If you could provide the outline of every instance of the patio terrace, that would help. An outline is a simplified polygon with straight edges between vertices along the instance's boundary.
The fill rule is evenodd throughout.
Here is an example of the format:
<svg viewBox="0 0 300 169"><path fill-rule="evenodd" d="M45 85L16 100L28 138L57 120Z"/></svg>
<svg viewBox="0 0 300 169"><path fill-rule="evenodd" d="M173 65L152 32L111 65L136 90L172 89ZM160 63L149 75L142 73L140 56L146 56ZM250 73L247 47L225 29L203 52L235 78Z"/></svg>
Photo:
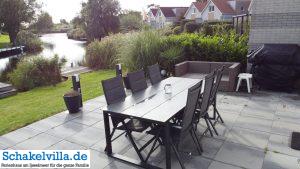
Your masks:
<svg viewBox="0 0 300 169"><path fill-rule="evenodd" d="M300 132L300 96L296 94L279 93L262 91L257 91L253 94L237 93L219 93L217 106L226 124L216 124L220 136L212 137L208 134L201 139L204 151L203 156L190 156L182 154L185 161L186 168L193 169L238 169L242 168L253 169L300 169L300 152L289 148L291 132L296 131ZM136 167L125 163L108 158L104 152L105 142L105 137L103 119L101 108L106 105L105 98L103 96L84 102L84 107L81 113L71 115L66 111L58 114L2 136L0 136L0 149L64 149L68 150L73 149L87 149L91 150L91 168L96 169L114 169L118 168L123 169L131 169ZM125 136L123 136L113 142L113 150L132 158L139 159L130 143ZM150 159L151 163L164 168L164 148L158 148ZM143 143L149 139L148 135L134 133L134 136L138 143ZM172 159L172 168L181 168L175 156ZM199 135L203 132L205 124L201 121L198 127Z"/></svg>

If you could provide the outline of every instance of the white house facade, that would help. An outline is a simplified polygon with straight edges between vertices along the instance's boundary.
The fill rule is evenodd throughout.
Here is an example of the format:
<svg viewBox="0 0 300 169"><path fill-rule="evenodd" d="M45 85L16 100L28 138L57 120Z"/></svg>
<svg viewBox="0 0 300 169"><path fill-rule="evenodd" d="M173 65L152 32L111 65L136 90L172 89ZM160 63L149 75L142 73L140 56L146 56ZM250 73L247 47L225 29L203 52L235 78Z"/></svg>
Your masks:
<svg viewBox="0 0 300 169"><path fill-rule="evenodd" d="M208 21L228 21L232 19L232 16L241 14L248 13L248 8L250 4L251 0L203 0L199 2L193 2L188 10L185 15L185 18L190 20L194 20L199 23L199 22Z"/></svg>

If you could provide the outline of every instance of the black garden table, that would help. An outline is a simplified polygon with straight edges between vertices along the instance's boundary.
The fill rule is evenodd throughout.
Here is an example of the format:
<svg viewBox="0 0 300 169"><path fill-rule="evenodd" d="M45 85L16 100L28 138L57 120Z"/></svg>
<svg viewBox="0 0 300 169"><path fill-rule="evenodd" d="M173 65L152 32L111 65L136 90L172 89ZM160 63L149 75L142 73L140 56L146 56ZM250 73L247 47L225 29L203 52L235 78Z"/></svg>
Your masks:
<svg viewBox="0 0 300 169"><path fill-rule="evenodd" d="M109 116L113 115L114 116L131 119L139 119L139 120L151 123L158 124L163 127L164 132L166 140L165 146L166 154L166 168L169 169L171 168L171 148L169 143L170 141L170 125L169 121L181 110L185 107L187 98L188 88L199 82L199 79L194 79L175 77L170 77L153 86L150 86L145 90L132 95L127 96L125 100L122 102L106 106L103 110L104 119L104 123L106 138L106 152L108 156L133 164L146 168L158 168L149 164L141 159L141 161L138 161L119 154L113 153L112 148L112 142ZM164 88L166 84L171 84L172 88L172 93L166 95ZM133 148L137 151L136 147Z"/></svg>

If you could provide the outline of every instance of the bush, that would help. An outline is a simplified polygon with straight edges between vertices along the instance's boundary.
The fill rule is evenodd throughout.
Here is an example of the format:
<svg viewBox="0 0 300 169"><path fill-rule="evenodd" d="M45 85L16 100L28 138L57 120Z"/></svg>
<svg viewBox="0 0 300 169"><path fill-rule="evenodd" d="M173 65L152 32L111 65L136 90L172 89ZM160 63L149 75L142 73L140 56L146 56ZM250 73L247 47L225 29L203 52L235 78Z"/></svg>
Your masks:
<svg viewBox="0 0 300 169"><path fill-rule="evenodd" d="M64 59L59 60L58 56L56 56L50 59L44 58L39 56L35 56L37 57L26 58L22 60L17 64L17 68L11 73L9 75L9 79L12 84L20 91L26 91L39 86L54 85L60 82L61 82L61 72L60 70L63 65L65 61Z"/></svg>
<svg viewBox="0 0 300 169"><path fill-rule="evenodd" d="M112 35L105 38L100 41L97 40L89 44L86 49L85 61L84 61L87 65L89 67L93 69L106 69L113 68L117 58L118 50L119 47L123 40L124 36L125 35L119 34L115 34L117 35Z"/></svg>
<svg viewBox="0 0 300 169"><path fill-rule="evenodd" d="M0 70L0 82L8 82L9 80L8 74L12 72L16 67L18 62L19 62L19 58L15 57L13 57L9 59L9 62L8 62L3 70Z"/></svg>
<svg viewBox="0 0 300 169"><path fill-rule="evenodd" d="M197 31L199 28L199 24L198 24L194 22L187 22L184 27L185 32L189 33L193 33Z"/></svg>
<svg viewBox="0 0 300 169"><path fill-rule="evenodd" d="M34 53L42 51L42 43L38 36L29 31L23 31L25 30L21 31L17 34L17 40L16 40L18 45L22 45L26 47L26 52L30 53Z"/></svg>
<svg viewBox="0 0 300 169"><path fill-rule="evenodd" d="M182 29L181 26L175 26L177 27L173 28L173 34L177 35L181 33L182 33Z"/></svg>
<svg viewBox="0 0 300 169"><path fill-rule="evenodd" d="M121 61L126 67L129 71L133 71L145 68L150 65L154 64L158 62L158 58L160 54L161 46L161 40L162 32L157 31L153 30L142 30L144 31L132 33L127 36L126 39L122 45L119 49L119 51L118 55L121 60Z"/></svg>
<svg viewBox="0 0 300 169"><path fill-rule="evenodd" d="M86 39L86 34L84 30L80 28L78 28L70 30L67 34L68 38L71 39L79 40Z"/></svg>
<svg viewBox="0 0 300 169"><path fill-rule="evenodd" d="M248 39L247 35L240 36L232 32L228 34L220 36L217 35L213 36L206 36L199 34L187 34L173 35L165 38L168 43L177 44L175 45L183 47L183 54L186 60L212 61L221 62L240 62L244 64L246 63L246 56L248 51L248 47L247 45Z"/></svg>

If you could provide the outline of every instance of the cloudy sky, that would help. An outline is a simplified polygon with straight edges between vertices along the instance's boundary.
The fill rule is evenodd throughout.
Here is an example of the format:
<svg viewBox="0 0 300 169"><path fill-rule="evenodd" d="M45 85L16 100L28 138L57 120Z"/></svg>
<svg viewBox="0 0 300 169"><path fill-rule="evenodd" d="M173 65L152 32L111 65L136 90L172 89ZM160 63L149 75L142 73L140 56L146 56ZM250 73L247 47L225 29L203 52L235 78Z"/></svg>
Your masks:
<svg viewBox="0 0 300 169"><path fill-rule="evenodd" d="M49 12L50 14L53 18L54 22L59 22L60 19L65 19L69 21L70 20L79 13L79 12L81 8L81 2L86 1L88 0L39 0L43 5L43 10ZM192 1L193 3L193 0L119 0L122 9L127 9L136 10L140 11L147 10L147 5L152 3L157 4L161 6L189 6Z"/></svg>

